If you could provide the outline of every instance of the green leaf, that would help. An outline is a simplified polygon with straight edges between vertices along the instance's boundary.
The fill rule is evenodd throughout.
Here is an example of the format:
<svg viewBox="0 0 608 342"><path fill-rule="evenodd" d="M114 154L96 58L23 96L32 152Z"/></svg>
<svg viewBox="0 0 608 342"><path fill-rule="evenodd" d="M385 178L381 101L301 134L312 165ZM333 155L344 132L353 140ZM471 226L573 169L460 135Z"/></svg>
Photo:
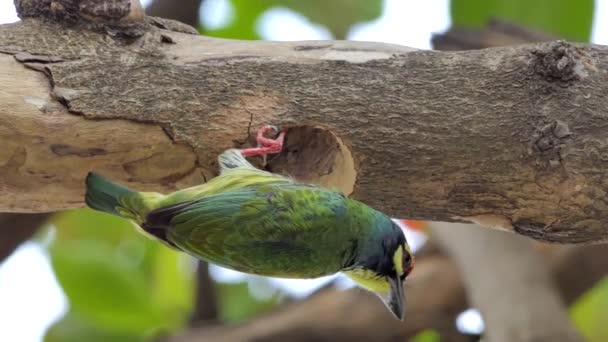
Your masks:
<svg viewBox="0 0 608 342"><path fill-rule="evenodd" d="M498 18L506 20L534 29L555 35L562 38L579 41L589 41L591 32L594 9L594 0L451 0L451 11L452 21L455 26L470 27L483 27L490 18Z"/></svg>
<svg viewBox="0 0 608 342"><path fill-rule="evenodd" d="M187 254L174 251L162 245L158 244L157 249L153 255L155 259L151 283L153 287L153 296L157 299L166 315L181 315L185 323L190 313L193 309L194 297L194 278L196 263L195 259Z"/></svg>
<svg viewBox="0 0 608 342"><path fill-rule="evenodd" d="M376 0L334 0L330 1L324 0L309 0L305 1L297 0L286 0L277 2L286 7L302 14L315 23L326 26L337 39L346 39L349 30L354 24L373 20L379 17L382 12L382 1Z"/></svg>
<svg viewBox="0 0 608 342"><path fill-rule="evenodd" d="M56 237L49 248L52 264L59 282L68 297L73 313L88 324L103 331L131 335L147 335L175 331L181 328L186 324L193 305L193 282L194 270L188 263L192 258L184 254L173 250L137 231L139 228L129 221L91 210L85 209L65 212L54 216L51 222L56 228Z"/></svg>
<svg viewBox="0 0 608 342"><path fill-rule="evenodd" d="M440 334L436 331L431 329L427 329L418 333L418 334L409 340L412 342L440 342L441 340Z"/></svg>
<svg viewBox="0 0 608 342"><path fill-rule="evenodd" d="M51 248L51 261L57 277L69 300L71 309L97 326L108 330L129 333L138 333L145 332L158 328L167 328L163 315L151 296L143 273L138 270L137 266L117 254L111 246L100 241L91 240L67 242L55 245Z"/></svg>
<svg viewBox="0 0 608 342"><path fill-rule="evenodd" d="M77 314L69 313L56 323L55 323L48 329L44 338L44 342L79 342L83 341L92 342L104 342L108 341L117 342L142 342L147 341L143 336L111 332L97 328L78 316Z"/></svg>
<svg viewBox="0 0 608 342"><path fill-rule="evenodd" d="M594 287L588 291L575 302L571 308L571 316L575 325L579 331L585 338L589 342L601 342L608 341L608 325L606 324L608 316L608 277L606 277Z"/></svg>
<svg viewBox="0 0 608 342"><path fill-rule="evenodd" d="M284 7L302 14L312 22L326 26L333 35L339 39L344 39L352 25L361 22L368 21L378 18L382 11L382 0L334 0L330 1L320 0L309 0L305 1L297 0L232 0L231 5L234 10L234 20L224 28L212 30L203 27L201 31L206 35L225 38L254 40L261 38L256 30L259 17L266 11L274 7Z"/></svg>
<svg viewBox="0 0 608 342"><path fill-rule="evenodd" d="M57 227L56 234L57 240L76 240L84 238L87 239L95 237L101 239L115 246L122 244L126 239L143 239L136 227L131 221L111 215L103 213L86 208L62 212L55 215L50 219L50 223Z"/></svg>
<svg viewBox="0 0 608 342"><path fill-rule="evenodd" d="M256 23L259 16L268 9L273 6L274 0L258 0L254 1L246 0L231 0L231 4L234 10L234 19L229 25L221 29L211 30L203 27L202 31L204 31L205 35L225 38L249 40L256 40L261 38L256 30Z"/></svg>

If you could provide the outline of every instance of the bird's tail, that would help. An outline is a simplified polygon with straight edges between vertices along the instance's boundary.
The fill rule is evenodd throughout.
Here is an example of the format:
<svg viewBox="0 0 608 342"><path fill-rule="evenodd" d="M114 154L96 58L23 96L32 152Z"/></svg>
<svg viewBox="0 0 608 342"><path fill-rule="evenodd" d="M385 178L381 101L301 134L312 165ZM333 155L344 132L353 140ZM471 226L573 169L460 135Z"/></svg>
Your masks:
<svg viewBox="0 0 608 342"><path fill-rule="evenodd" d="M228 149L218 156L218 162L220 170L220 174L224 174L226 171L238 168L246 168L257 169L244 157L239 149Z"/></svg>
<svg viewBox="0 0 608 342"><path fill-rule="evenodd" d="M87 191L85 199L86 203L90 208L123 217L121 207L120 198L126 195L133 195L137 193L121 185L114 183L103 177L92 172L87 175L86 182Z"/></svg>
<svg viewBox="0 0 608 342"><path fill-rule="evenodd" d="M156 193L140 193L132 190L126 187L115 183L97 174L91 172L87 175L86 182L86 194L85 199L86 203L90 208L115 215L141 222L143 217L152 209L150 203L163 196Z"/></svg>

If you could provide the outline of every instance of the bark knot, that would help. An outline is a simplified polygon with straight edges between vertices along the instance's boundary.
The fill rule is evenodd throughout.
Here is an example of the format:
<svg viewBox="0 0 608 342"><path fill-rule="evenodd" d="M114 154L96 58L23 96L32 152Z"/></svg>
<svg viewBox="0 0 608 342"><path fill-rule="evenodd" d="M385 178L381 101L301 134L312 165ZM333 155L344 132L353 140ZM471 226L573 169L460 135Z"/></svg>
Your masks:
<svg viewBox="0 0 608 342"><path fill-rule="evenodd" d="M534 72L542 77L547 81L552 82L559 82L568 83L580 80L586 77L587 73L582 58L583 54L576 46L564 41L557 41L548 45L544 45L543 48L536 49L532 51L534 57L533 66Z"/></svg>
<svg viewBox="0 0 608 342"><path fill-rule="evenodd" d="M20 18L44 18L70 26L80 25L92 30L103 31L113 36L124 38L137 38L144 34L147 28L144 22L144 11L138 0L24 0L15 0L15 7Z"/></svg>
<svg viewBox="0 0 608 342"><path fill-rule="evenodd" d="M558 166L562 161L562 150L565 144L566 140L570 138L572 134L567 124L559 120L555 120L555 121L540 128L537 128L532 135L528 148L528 154L532 156L537 156L541 158L541 161L550 166Z"/></svg>

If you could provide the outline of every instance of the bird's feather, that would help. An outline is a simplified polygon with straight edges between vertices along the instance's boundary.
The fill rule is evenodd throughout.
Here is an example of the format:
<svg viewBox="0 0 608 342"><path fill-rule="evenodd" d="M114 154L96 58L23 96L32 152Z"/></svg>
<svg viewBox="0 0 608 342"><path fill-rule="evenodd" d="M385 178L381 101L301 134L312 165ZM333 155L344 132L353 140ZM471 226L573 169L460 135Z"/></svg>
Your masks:
<svg viewBox="0 0 608 342"><path fill-rule="evenodd" d="M315 277L338 272L349 258L355 242L349 230L336 229L336 223L347 223L348 203L341 194L313 186L293 184L266 184L242 187L235 190L221 192L192 201L158 209L148 215L146 222L169 222L168 239L181 248L219 265L242 271L271 276L290 277Z"/></svg>

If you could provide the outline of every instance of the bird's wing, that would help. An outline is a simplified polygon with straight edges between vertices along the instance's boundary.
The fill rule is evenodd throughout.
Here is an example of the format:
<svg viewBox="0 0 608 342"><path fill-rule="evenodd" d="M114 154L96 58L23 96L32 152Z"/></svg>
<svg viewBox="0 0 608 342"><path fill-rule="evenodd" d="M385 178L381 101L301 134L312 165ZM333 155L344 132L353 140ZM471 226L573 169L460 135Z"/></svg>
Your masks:
<svg viewBox="0 0 608 342"><path fill-rule="evenodd" d="M212 179L208 182L200 185L180 190L168 195L159 203L161 208L182 202L197 200L203 197L214 195L225 192L239 189L247 187L255 187L265 185L271 185L292 184L295 182L290 178L268 172L251 167L224 169L221 175Z"/></svg>
<svg viewBox="0 0 608 342"><path fill-rule="evenodd" d="M273 185L251 186L220 193L193 201L159 209L149 214L148 221L157 224L168 224L169 239L184 250L220 265L246 272L264 275L290 277L313 277L337 272L342 266L345 256L341 254L352 243L338 226L346 214L344 198L341 194L310 186L289 184L285 185Z"/></svg>

